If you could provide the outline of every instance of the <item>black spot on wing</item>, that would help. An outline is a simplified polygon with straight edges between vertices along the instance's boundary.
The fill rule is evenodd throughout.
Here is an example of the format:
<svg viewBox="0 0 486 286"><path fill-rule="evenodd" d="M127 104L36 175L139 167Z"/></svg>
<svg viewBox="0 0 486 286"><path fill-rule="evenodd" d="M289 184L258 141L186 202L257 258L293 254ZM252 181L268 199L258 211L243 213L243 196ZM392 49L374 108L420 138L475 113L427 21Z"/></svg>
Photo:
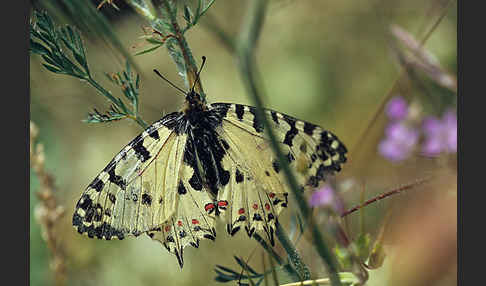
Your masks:
<svg viewBox="0 0 486 286"><path fill-rule="evenodd" d="M255 213L253 217L253 220L256 221L263 221L263 220L260 214L256 213Z"/></svg>
<svg viewBox="0 0 486 286"><path fill-rule="evenodd" d="M103 181L101 180L97 177L98 178L93 179L95 180L88 186L94 189L98 192L99 192L103 189L104 185Z"/></svg>
<svg viewBox="0 0 486 286"><path fill-rule="evenodd" d="M76 207L79 208L80 208L86 211L92 204L92 199L87 194L83 194L81 198L79 200Z"/></svg>
<svg viewBox="0 0 486 286"><path fill-rule="evenodd" d="M86 212L85 214L84 221L90 223L92 222L94 214L95 214L95 209L93 208L89 208Z"/></svg>
<svg viewBox="0 0 486 286"><path fill-rule="evenodd" d="M237 117L240 121L243 120L244 110L244 106L239 104L235 104L235 110Z"/></svg>
<svg viewBox="0 0 486 286"><path fill-rule="evenodd" d="M98 222L102 220L103 213L103 209L101 205L98 202L94 207L94 221Z"/></svg>
<svg viewBox="0 0 486 286"><path fill-rule="evenodd" d="M183 181L180 181L178 187L178 194L183 195L187 193L187 191L183 183L181 182Z"/></svg>
<svg viewBox="0 0 486 286"><path fill-rule="evenodd" d="M120 153L120 155L121 159L126 160L127 158L127 154L125 150L122 150Z"/></svg>
<svg viewBox="0 0 486 286"><path fill-rule="evenodd" d="M108 172L109 176L109 181L117 185L118 186L123 190L127 189L126 188L126 181L120 176L115 174L115 168L111 168Z"/></svg>
<svg viewBox="0 0 486 286"><path fill-rule="evenodd" d="M271 111L271 116L273 121L277 124L279 124L278 115L277 117L277 112L273 111Z"/></svg>
<svg viewBox="0 0 486 286"><path fill-rule="evenodd" d="M230 175L229 171L222 169L220 170L219 179L220 183L224 186L229 182Z"/></svg>
<svg viewBox="0 0 486 286"><path fill-rule="evenodd" d="M116 202L116 198L114 194L110 193L108 195L109 200L114 204Z"/></svg>
<svg viewBox="0 0 486 286"><path fill-rule="evenodd" d="M277 159L275 159L272 164L273 166L274 171L277 173L279 173L280 169L280 165Z"/></svg>
<svg viewBox="0 0 486 286"><path fill-rule="evenodd" d="M317 126L313 124L306 122L304 122L304 132L309 135L312 136L314 131L314 128L315 130Z"/></svg>
<svg viewBox="0 0 486 286"><path fill-rule="evenodd" d="M151 158L151 156L147 149L143 146L143 144L144 140L141 137L141 135L139 135L132 141L136 144L131 145L134 150L137 157L138 158L143 162L144 162Z"/></svg>
<svg viewBox="0 0 486 286"><path fill-rule="evenodd" d="M301 144L299 148L301 152L306 153L307 151L307 146L305 142Z"/></svg>
<svg viewBox="0 0 486 286"><path fill-rule="evenodd" d="M188 234L183 230L182 229L179 233L179 237L182 238L183 238Z"/></svg>
<svg viewBox="0 0 486 286"><path fill-rule="evenodd" d="M294 137L298 134L298 131L295 125L296 121L295 119L289 116L285 115L283 115L283 119L288 123L291 128L287 132L285 135L285 137L283 143L289 146L292 146Z"/></svg>
<svg viewBox="0 0 486 286"><path fill-rule="evenodd" d="M312 187L317 187L319 182L318 178L315 176L313 175L309 177L307 181L307 185L311 186Z"/></svg>
<svg viewBox="0 0 486 286"><path fill-rule="evenodd" d="M198 176L197 176L195 172L192 177L188 181L192 188L198 191L201 191L202 189L202 184Z"/></svg>
<svg viewBox="0 0 486 286"><path fill-rule="evenodd" d="M155 130L149 133L150 138L151 137L156 140L159 140L160 139L158 130Z"/></svg>
<svg viewBox="0 0 486 286"><path fill-rule="evenodd" d="M189 137L186 144L183 158L184 162L190 166L194 172L188 182L192 188L198 191L202 191L202 180L197 166L194 148L194 144L192 140L192 137Z"/></svg>
<svg viewBox="0 0 486 286"><path fill-rule="evenodd" d="M287 159L289 163L290 163L295 160L295 158L293 154L292 155L291 151L289 151L286 156Z"/></svg>
<svg viewBox="0 0 486 286"><path fill-rule="evenodd" d="M251 106L249 108L251 115L252 113L254 117L253 120L253 126L255 130L259 133L261 133L263 130L263 124L257 115L256 108Z"/></svg>
<svg viewBox="0 0 486 286"><path fill-rule="evenodd" d="M243 175L239 170L240 169L236 169L235 173L235 177L236 183L239 183L243 181L244 180L244 176Z"/></svg>
<svg viewBox="0 0 486 286"><path fill-rule="evenodd" d="M142 204L144 204L150 206L152 202L152 198L149 194L145 194L145 192L142 196Z"/></svg>
<svg viewBox="0 0 486 286"><path fill-rule="evenodd" d="M228 143L223 139L221 139L221 142L223 146L225 149L226 150L228 150L230 147Z"/></svg>

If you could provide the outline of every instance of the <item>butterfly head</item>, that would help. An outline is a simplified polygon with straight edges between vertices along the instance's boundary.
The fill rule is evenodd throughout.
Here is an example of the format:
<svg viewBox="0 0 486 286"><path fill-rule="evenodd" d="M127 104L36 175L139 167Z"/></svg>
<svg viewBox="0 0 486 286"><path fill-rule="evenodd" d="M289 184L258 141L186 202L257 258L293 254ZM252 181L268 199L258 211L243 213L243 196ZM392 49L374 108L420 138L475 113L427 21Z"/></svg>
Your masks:
<svg viewBox="0 0 486 286"><path fill-rule="evenodd" d="M190 112L198 111L202 111L206 110L206 105L204 101L202 99L199 93L195 92L192 88L186 95L185 100L185 104L183 109L186 114Z"/></svg>
<svg viewBox="0 0 486 286"><path fill-rule="evenodd" d="M185 104L183 110L186 115L191 112L204 111L207 109L206 103L204 98L200 94L195 91L196 84L200 82L200 72L201 72L206 60L205 55L202 58L203 61L199 70L196 74L196 77L193 84L191 89L187 93L180 88L175 85L163 76L154 68L154 72L160 77L169 83L169 84L182 93L185 94Z"/></svg>

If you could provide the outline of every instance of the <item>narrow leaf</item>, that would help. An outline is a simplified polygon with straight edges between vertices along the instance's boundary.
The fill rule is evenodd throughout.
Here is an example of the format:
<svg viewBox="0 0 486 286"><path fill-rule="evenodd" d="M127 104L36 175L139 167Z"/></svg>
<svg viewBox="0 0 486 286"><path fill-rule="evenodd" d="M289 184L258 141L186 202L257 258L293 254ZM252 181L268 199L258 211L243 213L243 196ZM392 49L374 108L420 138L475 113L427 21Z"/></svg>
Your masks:
<svg viewBox="0 0 486 286"><path fill-rule="evenodd" d="M50 71L56 73L62 74L63 72L62 70L55 68L52 66L42 63L43 66Z"/></svg>
<svg viewBox="0 0 486 286"><path fill-rule="evenodd" d="M159 46L155 46L139 52L135 53L135 57L136 56L148 53L153 51L157 49L163 45L157 45Z"/></svg>

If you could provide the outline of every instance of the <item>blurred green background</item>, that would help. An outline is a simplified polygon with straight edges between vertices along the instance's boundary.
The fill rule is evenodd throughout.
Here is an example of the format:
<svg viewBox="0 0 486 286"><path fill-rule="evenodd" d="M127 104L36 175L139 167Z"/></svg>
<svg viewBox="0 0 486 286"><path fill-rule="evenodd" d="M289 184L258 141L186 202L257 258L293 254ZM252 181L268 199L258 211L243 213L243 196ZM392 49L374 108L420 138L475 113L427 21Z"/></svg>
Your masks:
<svg viewBox="0 0 486 286"><path fill-rule="evenodd" d="M400 66L390 47L390 39L386 34L391 24L396 24L415 36L430 28L439 17L446 1L391 0L337 1L282 1L271 1L257 51L257 62L268 97L264 99L266 107L318 124L338 135L350 150L349 161L337 177L338 182L355 182L342 195L349 208L360 201L362 187L366 186L366 198L431 174L441 173L445 180L427 187L418 187L409 193L368 206L365 213L365 229L375 236L386 211L392 206L407 212L407 208L429 193L438 193L455 200L455 158L427 159L417 156L399 164L390 163L377 154L377 143L383 135L384 118L380 117L368 134L361 135L399 74ZM45 145L46 169L54 175L59 192L55 196L67 212L56 229L65 249L68 285L215 285L213 268L217 264L238 268L232 257L236 255L247 258L256 248L249 265L260 267L262 249L242 231L233 238L228 237L222 225L217 230L216 242L203 241L199 249L186 248L184 269L180 271L175 257L167 252L161 245L144 236L118 241L93 240L77 234L71 226L71 216L76 202L85 188L98 173L142 129L133 122L124 121L107 124L86 124L80 121L93 109L106 110L110 104L87 84L76 79L51 73L42 67L40 56L30 56L30 100L31 119L40 129L38 141ZM201 79L209 101L252 104L243 87L234 58L208 29L203 22L189 31L186 36L195 58L208 57ZM154 52L134 57L141 70L140 114L150 123L181 107L184 98L151 71L155 68L180 87L184 85L164 47ZM53 285L53 276L49 268L49 253L34 216L38 201L35 193L39 187L38 179L31 170L30 183L30 285ZM426 49L435 56L445 70L457 74L457 8L454 2L425 45ZM95 78L116 95L121 95L118 88L105 79L103 72L115 72L123 69L123 61L101 41L83 33L90 66ZM109 14L114 30L126 48L132 53L142 49L142 26L149 25L132 10L114 2L123 8L120 13L106 6L101 10ZM230 34L236 36L246 11L247 1L217 0L207 13ZM316 278L325 277L325 270L305 235L297 247ZM371 272L369 285L386 285L393 268L391 255L383 268ZM411 83L401 85L396 93L412 98L420 98L426 107L428 99ZM429 88L432 94L444 102L454 102L456 95L439 88ZM453 265L442 272L440 285L455 285L455 269ZM355 236L359 230L358 215L351 215L348 220L350 236ZM398 224L393 234L405 230L413 231L406 221ZM455 214L455 203L444 212ZM441 208L430 210L434 217ZM392 248L389 253L401 252Z"/></svg>

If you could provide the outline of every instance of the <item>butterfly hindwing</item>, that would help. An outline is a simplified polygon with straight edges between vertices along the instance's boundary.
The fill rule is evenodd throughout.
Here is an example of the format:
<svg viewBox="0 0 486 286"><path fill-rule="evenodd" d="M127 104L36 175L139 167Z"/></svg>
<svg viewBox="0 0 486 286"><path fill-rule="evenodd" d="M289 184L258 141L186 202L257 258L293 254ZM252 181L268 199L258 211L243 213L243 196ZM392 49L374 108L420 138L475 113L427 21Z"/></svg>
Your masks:
<svg viewBox="0 0 486 286"><path fill-rule="evenodd" d="M214 227L215 219L214 215L210 210L209 206L213 204L213 200L210 196L209 190L203 187L199 190L193 187L194 183L190 183L191 179L194 175L195 170L189 164L183 164L180 170L179 182L177 186L177 205L174 213L171 218L158 227L152 229L147 233L151 238L163 244L169 252L175 254L181 267L183 264L183 249L189 245L198 248L200 240L205 239L214 240L216 235Z"/></svg>

